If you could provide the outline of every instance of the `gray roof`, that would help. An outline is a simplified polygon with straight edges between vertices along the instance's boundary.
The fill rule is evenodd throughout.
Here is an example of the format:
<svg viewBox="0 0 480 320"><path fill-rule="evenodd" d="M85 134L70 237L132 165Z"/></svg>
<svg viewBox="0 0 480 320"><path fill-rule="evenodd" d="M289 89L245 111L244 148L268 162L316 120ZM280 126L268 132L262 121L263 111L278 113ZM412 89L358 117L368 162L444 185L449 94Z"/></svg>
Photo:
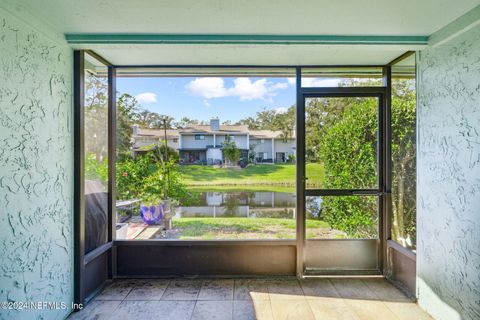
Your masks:
<svg viewBox="0 0 480 320"><path fill-rule="evenodd" d="M210 125L193 125L186 128L178 129L167 129L167 139L178 139L180 134L249 134L251 139L282 139L282 131L264 130L249 130L247 125L221 125L219 131L212 131ZM136 137L154 137L163 138L165 133L163 129L149 129L139 128Z"/></svg>
<svg viewBox="0 0 480 320"><path fill-rule="evenodd" d="M220 125L220 130L216 131L212 130L210 125L192 125L182 129L178 129L179 133L206 134L236 134L234 133L247 134L249 131L248 126L244 125Z"/></svg>
<svg viewBox="0 0 480 320"><path fill-rule="evenodd" d="M165 131L162 129L148 129L138 128L138 132L136 136L139 137L157 137L161 138L165 136ZM178 138L179 134L178 130L174 129L167 129L167 139L171 139Z"/></svg>
<svg viewBox="0 0 480 320"><path fill-rule="evenodd" d="M263 139L269 139L273 138L277 139L281 138L282 131L262 130L251 130L250 133L250 138Z"/></svg>

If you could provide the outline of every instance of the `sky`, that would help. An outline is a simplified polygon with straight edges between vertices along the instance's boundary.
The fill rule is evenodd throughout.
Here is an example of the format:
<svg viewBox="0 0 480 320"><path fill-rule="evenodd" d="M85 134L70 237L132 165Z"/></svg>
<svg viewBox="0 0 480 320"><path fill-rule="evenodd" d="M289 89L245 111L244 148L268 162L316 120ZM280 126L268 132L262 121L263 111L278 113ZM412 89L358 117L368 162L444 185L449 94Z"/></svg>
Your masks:
<svg viewBox="0 0 480 320"><path fill-rule="evenodd" d="M176 77L162 78L119 78L117 80L117 89L120 94L128 93L137 99L143 108L162 114L171 116L178 120L184 117L207 121L214 117L218 117L221 122L228 120L234 122L253 115L264 108L269 109L274 109L278 112L285 112L288 107L295 104L296 96L294 79L288 78L232 78L228 77L222 78L217 77L183 78Z"/></svg>

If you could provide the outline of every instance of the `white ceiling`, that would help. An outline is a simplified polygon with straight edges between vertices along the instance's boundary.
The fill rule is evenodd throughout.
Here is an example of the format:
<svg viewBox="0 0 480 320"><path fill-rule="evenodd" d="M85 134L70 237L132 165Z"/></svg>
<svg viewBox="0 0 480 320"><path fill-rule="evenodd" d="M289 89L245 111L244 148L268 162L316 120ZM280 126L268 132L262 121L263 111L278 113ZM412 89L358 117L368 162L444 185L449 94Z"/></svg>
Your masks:
<svg viewBox="0 0 480 320"><path fill-rule="evenodd" d="M367 0L234 0L139 0L135 1L119 0L6 0L12 6L26 10L62 34L193 34L304 35L395 36L428 36L480 4L480 0L369 0L367 6ZM170 44L115 45L109 44L97 45L85 44L74 47L92 49L114 64L128 65L199 64L247 65L252 64L264 65L353 64L385 64L406 51L419 48L411 45L376 46L372 45L280 45Z"/></svg>
<svg viewBox="0 0 480 320"><path fill-rule="evenodd" d="M276 34L333 35L418 35L427 36L464 14L479 4L479 0L306 0L301 1L285 0L107 0L10 0L29 9L33 13L41 17L56 29L64 33L122 33L159 34L177 33L188 34Z"/></svg>

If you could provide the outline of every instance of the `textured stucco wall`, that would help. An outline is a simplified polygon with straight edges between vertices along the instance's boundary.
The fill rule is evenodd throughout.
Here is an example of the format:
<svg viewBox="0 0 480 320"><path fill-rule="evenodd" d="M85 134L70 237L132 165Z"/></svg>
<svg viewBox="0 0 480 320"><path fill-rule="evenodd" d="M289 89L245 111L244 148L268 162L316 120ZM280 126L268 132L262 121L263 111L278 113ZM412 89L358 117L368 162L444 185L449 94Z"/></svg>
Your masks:
<svg viewBox="0 0 480 320"><path fill-rule="evenodd" d="M72 51L57 35L46 32L44 27L36 27L32 20L15 18L9 11L0 8L0 296L0 301L43 302L66 303L67 310L0 310L0 319L63 319L70 311L73 294L73 133L72 108Z"/></svg>
<svg viewBox="0 0 480 320"><path fill-rule="evenodd" d="M437 319L480 319L480 25L437 47L429 47L418 54L418 187L417 192L418 198L417 211L418 229L417 279L419 304Z"/></svg>

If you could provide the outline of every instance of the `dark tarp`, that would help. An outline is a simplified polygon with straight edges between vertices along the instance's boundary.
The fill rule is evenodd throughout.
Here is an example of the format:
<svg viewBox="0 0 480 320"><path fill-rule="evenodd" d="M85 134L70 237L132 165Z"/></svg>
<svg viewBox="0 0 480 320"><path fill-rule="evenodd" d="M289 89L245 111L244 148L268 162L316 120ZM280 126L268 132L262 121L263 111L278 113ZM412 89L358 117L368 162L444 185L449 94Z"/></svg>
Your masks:
<svg viewBox="0 0 480 320"><path fill-rule="evenodd" d="M108 193L105 188L100 182L91 180L85 180L85 254L106 243L108 239L107 237L108 205Z"/></svg>

